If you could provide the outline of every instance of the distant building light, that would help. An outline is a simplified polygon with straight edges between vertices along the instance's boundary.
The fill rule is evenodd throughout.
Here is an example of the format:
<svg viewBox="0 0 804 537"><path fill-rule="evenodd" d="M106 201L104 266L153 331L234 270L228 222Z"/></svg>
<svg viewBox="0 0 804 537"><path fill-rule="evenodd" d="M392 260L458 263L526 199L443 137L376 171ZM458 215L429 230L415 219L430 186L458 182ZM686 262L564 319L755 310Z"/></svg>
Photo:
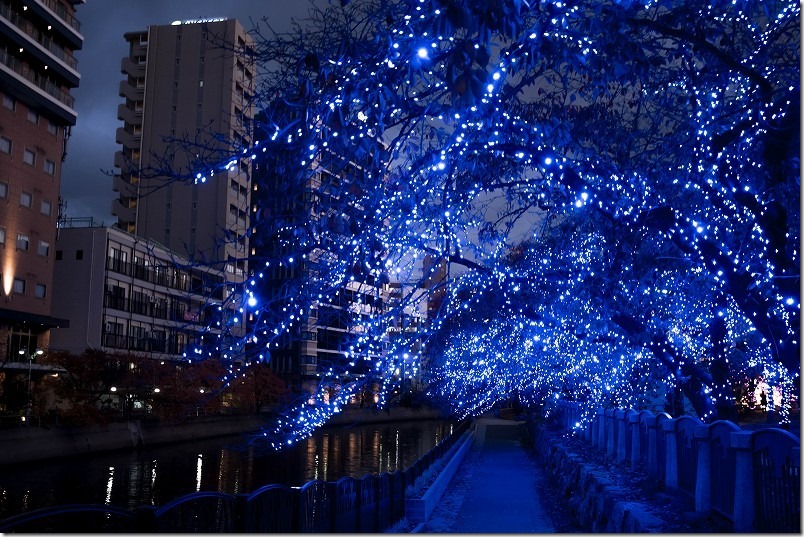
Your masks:
<svg viewBox="0 0 804 537"><path fill-rule="evenodd" d="M181 21L183 20L176 20L171 23L171 25L194 24L202 23L221 22L227 20L226 18L222 17L216 18L194 19L187 20Z"/></svg>

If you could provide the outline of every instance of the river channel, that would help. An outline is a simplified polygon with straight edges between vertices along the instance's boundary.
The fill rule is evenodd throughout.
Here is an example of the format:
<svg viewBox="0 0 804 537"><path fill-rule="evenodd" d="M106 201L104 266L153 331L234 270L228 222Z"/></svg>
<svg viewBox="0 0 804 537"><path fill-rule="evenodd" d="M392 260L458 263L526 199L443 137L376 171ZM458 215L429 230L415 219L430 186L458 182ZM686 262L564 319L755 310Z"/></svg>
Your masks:
<svg viewBox="0 0 804 537"><path fill-rule="evenodd" d="M247 437L239 435L157 447L147 447L138 451L95 454L51 461L41 461L0 467L0 519L45 506L82 503L107 504L130 508L142 505L162 505L179 496L198 491L216 491L230 493L247 493L267 484L298 486L315 479L333 481L346 476L358 477L406 469L450 433L453 424L439 420L418 420L320 429L311 437L279 452L247 443Z"/></svg>

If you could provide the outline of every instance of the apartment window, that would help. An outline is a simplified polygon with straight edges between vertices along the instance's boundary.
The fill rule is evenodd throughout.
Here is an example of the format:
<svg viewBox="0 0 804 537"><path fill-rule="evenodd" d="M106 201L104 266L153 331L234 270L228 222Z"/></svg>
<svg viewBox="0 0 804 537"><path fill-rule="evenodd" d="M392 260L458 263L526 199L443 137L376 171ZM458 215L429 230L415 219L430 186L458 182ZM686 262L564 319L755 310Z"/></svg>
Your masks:
<svg viewBox="0 0 804 537"><path fill-rule="evenodd" d="M317 339L317 334L316 332L308 331L302 331L301 336L302 340L312 341L316 341Z"/></svg>
<svg viewBox="0 0 804 537"><path fill-rule="evenodd" d="M52 204L51 202L46 200L42 200L40 210L42 214L49 216L51 216L52 210Z"/></svg>
<svg viewBox="0 0 804 537"><path fill-rule="evenodd" d="M39 115L36 111L29 108L28 110L27 117L29 122L36 124L38 124L39 120Z"/></svg>
<svg viewBox="0 0 804 537"><path fill-rule="evenodd" d="M56 124L48 119L47 126L47 130L50 134L55 136L58 132L58 128Z"/></svg>
<svg viewBox="0 0 804 537"><path fill-rule="evenodd" d="M6 199L8 195L8 184L9 183L0 181L0 199Z"/></svg>
<svg viewBox="0 0 804 537"><path fill-rule="evenodd" d="M43 284L36 284L35 287L35 297L38 298L45 298L46 294L46 286Z"/></svg>
<svg viewBox="0 0 804 537"><path fill-rule="evenodd" d="M0 136L0 152L11 154L12 144L11 140L2 136Z"/></svg>
<svg viewBox="0 0 804 537"><path fill-rule="evenodd" d="M27 251L29 248L29 237L26 235L18 232L17 237L17 249L20 250Z"/></svg>
<svg viewBox="0 0 804 537"><path fill-rule="evenodd" d="M20 193L20 205L25 206L23 207L31 208L32 206L32 194L24 191Z"/></svg>
<svg viewBox="0 0 804 537"><path fill-rule="evenodd" d="M2 227L0 227L0 245L5 245L6 230Z"/></svg>
<svg viewBox="0 0 804 537"><path fill-rule="evenodd" d="M55 175L56 164L53 161L46 159L44 163L44 170L47 174L51 175Z"/></svg>
<svg viewBox="0 0 804 537"><path fill-rule="evenodd" d="M14 111L15 109L16 104L16 100L12 97L8 95L4 94L3 97L3 106L8 109Z"/></svg>
<svg viewBox="0 0 804 537"><path fill-rule="evenodd" d="M36 157L36 156L35 152L31 150L26 148L24 151L23 159L24 163L31 165L35 165Z"/></svg>
<svg viewBox="0 0 804 537"><path fill-rule="evenodd" d="M17 294L25 294L26 283L24 279L18 278L14 278L13 285L13 292Z"/></svg>
<svg viewBox="0 0 804 537"><path fill-rule="evenodd" d="M38 244L38 249L37 251L38 255L46 257L49 255L49 243L48 243L44 241L39 241Z"/></svg>

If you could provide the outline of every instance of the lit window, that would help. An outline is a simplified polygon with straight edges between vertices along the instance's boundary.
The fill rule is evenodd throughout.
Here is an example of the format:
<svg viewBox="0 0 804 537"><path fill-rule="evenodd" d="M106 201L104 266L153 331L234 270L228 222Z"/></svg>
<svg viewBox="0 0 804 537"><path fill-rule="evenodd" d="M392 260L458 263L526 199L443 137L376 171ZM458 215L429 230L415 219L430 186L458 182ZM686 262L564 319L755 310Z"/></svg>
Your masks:
<svg viewBox="0 0 804 537"><path fill-rule="evenodd" d="M3 106L8 109L13 111L15 108L16 102L14 98L8 95L4 94L3 97Z"/></svg>
<svg viewBox="0 0 804 537"><path fill-rule="evenodd" d="M44 241L39 241L38 246L38 252L37 250L38 255L46 257L49 255L49 243L48 243Z"/></svg>
<svg viewBox="0 0 804 537"><path fill-rule="evenodd" d="M31 165L35 165L36 157L36 156L35 152L29 149L25 149L24 153L23 158L24 163Z"/></svg>
<svg viewBox="0 0 804 537"><path fill-rule="evenodd" d="M20 195L20 205L21 205L25 207L31 208L32 204L32 196L30 193L23 191Z"/></svg>
<svg viewBox="0 0 804 537"><path fill-rule="evenodd" d="M35 297L38 298L45 298L46 294L46 286L43 284L36 284L35 289Z"/></svg>
<svg viewBox="0 0 804 537"><path fill-rule="evenodd" d="M29 247L29 237L26 235L18 232L17 237L17 249L20 250L27 251Z"/></svg>
<svg viewBox="0 0 804 537"><path fill-rule="evenodd" d="M51 175L55 175L55 172L56 166L55 162L46 159L44 163L44 170L47 174Z"/></svg>
<svg viewBox="0 0 804 537"><path fill-rule="evenodd" d="M50 216L52 212L52 203L48 201L44 200L42 200L40 209L41 213L45 215Z"/></svg>
<svg viewBox="0 0 804 537"><path fill-rule="evenodd" d="M36 124L38 124L39 119L39 115L36 111L29 108L28 111L27 117L29 122Z"/></svg>
<svg viewBox="0 0 804 537"><path fill-rule="evenodd" d="M25 294L25 287L26 287L24 279L16 278L14 278L13 285L13 292L17 294Z"/></svg>
<svg viewBox="0 0 804 537"><path fill-rule="evenodd" d="M0 136L0 152L11 154L12 143L10 139Z"/></svg>

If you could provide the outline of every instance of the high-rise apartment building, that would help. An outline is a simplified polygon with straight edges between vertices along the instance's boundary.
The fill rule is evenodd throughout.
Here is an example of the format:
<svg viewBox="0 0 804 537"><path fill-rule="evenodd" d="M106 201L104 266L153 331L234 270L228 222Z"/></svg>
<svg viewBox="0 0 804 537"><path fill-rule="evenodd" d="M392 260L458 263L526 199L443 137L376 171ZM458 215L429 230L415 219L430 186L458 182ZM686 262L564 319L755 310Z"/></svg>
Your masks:
<svg viewBox="0 0 804 537"><path fill-rule="evenodd" d="M8 410L24 402L25 392L38 368L33 362L36 350L48 347L50 328L67 325L67 321L52 317L51 302L54 267L54 251L59 213L60 176L67 140L77 118L71 91L79 85L80 77L74 53L84 45L79 22L75 17L76 6L85 0L0 0L0 190L0 410Z"/></svg>
<svg viewBox="0 0 804 537"><path fill-rule="evenodd" d="M116 140L122 146L115 156L114 164L117 171L113 188L120 196L112 204L112 214L118 218L117 226L133 235L157 241L188 259L225 271L231 281L243 281L247 267L250 183L250 158L238 151L250 144L251 99L255 81L254 66L248 61L252 40L237 20L206 19L175 22L125 34L130 53L122 60L121 71L125 77L120 84L120 95L124 100L117 112L124 125L118 129ZM204 182L194 175L223 159L228 165L212 174L204 173ZM224 157L235 153L241 155L233 160ZM177 174L163 173L166 168L172 168Z"/></svg>

